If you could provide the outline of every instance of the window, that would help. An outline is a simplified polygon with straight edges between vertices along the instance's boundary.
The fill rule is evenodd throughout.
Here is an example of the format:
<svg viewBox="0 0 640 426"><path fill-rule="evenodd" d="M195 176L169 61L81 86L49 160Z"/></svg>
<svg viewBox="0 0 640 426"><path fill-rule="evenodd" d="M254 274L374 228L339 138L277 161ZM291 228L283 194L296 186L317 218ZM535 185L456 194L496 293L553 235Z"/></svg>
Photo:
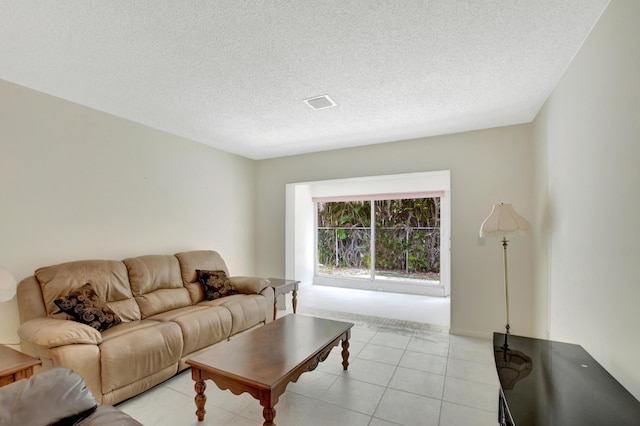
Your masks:
<svg viewBox="0 0 640 426"><path fill-rule="evenodd" d="M438 284L440 279L440 197L420 198L387 199L364 201L317 202L317 261L316 270L318 275L358 278L383 279Z"/></svg>
<svg viewBox="0 0 640 426"><path fill-rule="evenodd" d="M372 252L371 201L357 201L353 202L317 202L317 273L327 275L337 275L353 277L361 277L371 278Z"/></svg>
<svg viewBox="0 0 640 426"><path fill-rule="evenodd" d="M375 269L376 277L391 279L410 279L414 281L427 281L434 283L440 281L440 197L426 198L386 200L375 201L375 221L376 225L375 240Z"/></svg>

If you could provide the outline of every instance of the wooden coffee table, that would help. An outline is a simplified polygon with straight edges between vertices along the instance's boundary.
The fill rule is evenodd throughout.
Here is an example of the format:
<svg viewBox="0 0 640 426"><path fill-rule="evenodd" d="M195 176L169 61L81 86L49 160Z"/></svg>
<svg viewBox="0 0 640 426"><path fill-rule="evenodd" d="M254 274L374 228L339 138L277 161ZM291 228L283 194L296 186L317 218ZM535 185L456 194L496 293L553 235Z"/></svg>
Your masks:
<svg viewBox="0 0 640 426"><path fill-rule="evenodd" d="M199 421L203 421L206 411L205 380L210 379L221 389L230 390L237 395L247 392L259 401L263 408L264 426L275 425L274 420L276 413L275 406L289 382L296 381L302 373L314 370L318 364L327 358L332 348L342 341L342 368L347 371L348 365L350 332L353 324L319 318L289 314L262 327L233 339L226 343L196 356L185 362L192 367L195 392L196 414Z"/></svg>

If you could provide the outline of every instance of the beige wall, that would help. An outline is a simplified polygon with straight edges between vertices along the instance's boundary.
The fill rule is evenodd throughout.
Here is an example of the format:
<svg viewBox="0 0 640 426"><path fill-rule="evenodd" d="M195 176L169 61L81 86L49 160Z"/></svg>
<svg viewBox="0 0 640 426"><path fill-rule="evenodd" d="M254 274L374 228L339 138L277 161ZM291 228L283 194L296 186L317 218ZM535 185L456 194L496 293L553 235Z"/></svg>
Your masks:
<svg viewBox="0 0 640 426"><path fill-rule="evenodd" d="M19 280L31 274L38 267L65 261L92 258L118 259L145 254L168 254L191 249L214 249L219 251L234 274L254 274L254 230L255 182L253 161L229 154L53 97L0 81L0 262ZM0 342L15 342L18 322L15 300L0 304Z"/></svg>
<svg viewBox="0 0 640 426"><path fill-rule="evenodd" d="M554 91L535 122L537 152L546 153L547 163L539 165L548 169L547 188L538 192L548 212L546 223L550 235L548 251L538 252L540 258L548 257L550 304L550 337L555 340L579 343L636 396L640 399L640 339L638 333L640 326L639 234L640 186L640 74L639 24L640 4L637 0L613 0Z"/></svg>
<svg viewBox="0 0 640 426"><path fill-rule="evenodd" d="M282 276L285 272L285 184L291 183L354 177L443 170L451 170L451 215L452 219L451 286L452 302L451 327L453 332L475 334L486 336L504 327L504 308L502 247L498 240L479 241L478 234L480 225L496 202L512 202L517 210L528 219L534 215L533 182L534 176L532 130L530 124L342 150L259 161L257 166L258 230L256 266L261 275ZM532 300L533 264L532 257L533 237L514 240L510 246L511 318L512 332L531 336L536 328Z"/></svg>

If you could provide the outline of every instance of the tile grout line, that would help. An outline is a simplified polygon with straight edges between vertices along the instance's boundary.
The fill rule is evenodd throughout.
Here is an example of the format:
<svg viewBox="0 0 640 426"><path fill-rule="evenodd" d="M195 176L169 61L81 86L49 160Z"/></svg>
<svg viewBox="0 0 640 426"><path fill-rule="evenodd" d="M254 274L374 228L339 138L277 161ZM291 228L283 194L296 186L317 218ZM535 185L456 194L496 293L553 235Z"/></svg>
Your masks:
<svg viewBox="0 0 640 426"><path fill-rule="evenodd" d="M369 423L375 418L380 419L384 421L388 422L390 421L379 417L374 417L384 397L389 389L389 386L395 375L398 370L400 363L406 351L406 346L401 356L393 371L390 378L380 399L376 405L376 407L374 410ZM378 330L371 340L380 332ZM415 331L413 331L412 338L414 334L415 336ZM407 345L408 347L408 342Z"/></svg>
<svg viewBox="0 0 640 426"><path fill-rule="evenodd" d="M444 402L445 390L447 382L448 375L447 374L449 370L449 363L451 352L451 339L449 339L448 346L447 355L445 364L445 368L443 386L441 399L440 406L438 424L440 426L445 426L441 425L442 419L442 411Z"/></svg>

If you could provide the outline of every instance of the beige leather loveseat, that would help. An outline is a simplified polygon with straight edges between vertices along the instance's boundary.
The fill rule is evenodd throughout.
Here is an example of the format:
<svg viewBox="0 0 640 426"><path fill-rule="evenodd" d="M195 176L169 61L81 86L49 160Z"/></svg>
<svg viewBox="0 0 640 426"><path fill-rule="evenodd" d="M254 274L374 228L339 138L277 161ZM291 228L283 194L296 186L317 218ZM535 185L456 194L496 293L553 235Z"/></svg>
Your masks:
<svg viewBox="0 0 640 426"><path fill-rule="evenodd" d="M190 357L247 330L271 321L274 301L272 289L267 279L248 277L230 277L232 284L241 293L206 301L202 285L198 280L197 270L228 271L223 260L216 251L193 251L169 255L154 255L129 258L122 261L106 260L88 260L71 262L40 268L31 276L21 281L18 288L18 300L21 325L18 330L23 351L40 358L44 369L56 367L68 367L79 373L102 404L114 404L149 389L188 367L184 362ZM90 284L100 298L119 318L121 322L101 332L90 326L61 315L55 301L86 284Z"/></svg>

